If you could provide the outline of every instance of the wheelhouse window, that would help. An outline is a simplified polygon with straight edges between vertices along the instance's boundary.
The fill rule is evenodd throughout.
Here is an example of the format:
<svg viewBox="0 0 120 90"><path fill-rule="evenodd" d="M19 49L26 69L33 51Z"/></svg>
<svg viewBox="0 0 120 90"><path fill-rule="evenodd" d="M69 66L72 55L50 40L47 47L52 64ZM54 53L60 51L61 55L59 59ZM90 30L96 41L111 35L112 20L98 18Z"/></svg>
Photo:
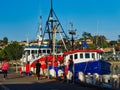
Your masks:
<svg viewBox="0 0 120 90"><path fill-rule="evenodd" d="M27 50L24 52L26 56L26 54L29 55L30 55L30 50Z"/></svg>
<svg viewBox="0 0 120 90"><path fill-rule="evenodd" d="M39 51L40 55L42 53L40 49Z"/></svg>
<svg viewBox="0 0 120 90"><path fill-rule="evenodd" d="M80 53L80 59L83 59L83 53Z"/></svg>
<svg viewBox="0 0 120 90"><path fill-rule="evenodd" d="M73 59L73 55L70 55L70 59Z"/></svg>
<svg viewBox="0 0 120 90"><path fill-rule="evenodd" d="M46 50L43 50L43 53L46 53Z"/></svg>
<svg viewBox="0 0 120 90"><path fill-rule="evenodd" d="M78 59L78 54L75 54L74 57L74 59Z"/></svg>
<svg viewBox="0 0 120 90"><path fill-rule="evenodd" d="M50 50L47 50L48 55L50 52Z"/></svg>
<svg viewBox="0 0 120 90"><path fill-rule="evenodd" d="M90 54L89 53L85 53L85 58L90 58Z"/></svg>
<svg viewBox="0 0 120 90"><path fill-rule="evenodd" d="M92 58L95 59L95 53L92 53Z"/></svg>
<svg viewBox="0 0 120 90"><path fill-rule="evenodd" d="M33 54L37 54L37 50L32 50L31 53Z"/></svg>

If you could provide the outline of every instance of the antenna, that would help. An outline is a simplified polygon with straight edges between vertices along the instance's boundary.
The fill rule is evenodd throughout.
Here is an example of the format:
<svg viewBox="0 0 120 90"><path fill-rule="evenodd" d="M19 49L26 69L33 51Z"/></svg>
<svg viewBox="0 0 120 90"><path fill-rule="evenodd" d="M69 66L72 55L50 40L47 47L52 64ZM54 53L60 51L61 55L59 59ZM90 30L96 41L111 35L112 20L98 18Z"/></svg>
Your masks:
<svg viewBox="0 0 120 90"><path fill-rule="evenodd" d="M39 25L40 32L41 37L43 33L42 28L42 16L40 16L40 27Z"/></svg>
<svg viewBox="0 0 120 90"><path fill-rule="evenodd" d="M97 28L96 39L96 43L97 49L99 47L98 44L98 38L99 34L98 33L98 27L99 21L97 21Z"/></svg>
<svg viewBox="0 0 120 90"><path fill-rule="evenodd" d="M69 33L72 37L71 39L72 45L72 49L74 49L74 37L72 36L76 35L76 30L73 29L73 24L74 23L70 22L71 30L70 29Z"/></svg>
<svg viewBox="0 0 120 90"><path fill-rule="evenodd" d="M40 23L38 23L38 28L36 32L37 37L38 41L38 45L41 45L42 41L42 33L43 35L42 28L42 16L40 16Z"/></svg>
<svg viewBox="0 0 120 90"><path fill-rule="evenodd" d="M40 27L39 27L42 32L42 16L40 16Z"/></svg>
<svg viewBox="0 0 120 90"><path fill-rule="evenodd" d="M42 35L43 34L42 29L42 16L40 16L40 23L38 23L38 27L36 31L36 35Z"/></svg>
<svg viewBox="0 0 120 90"><path fill-rule="evenodd" d="M52 8L52 0L51 1L51 10Z"/></svg>
<svg viewBox="0 0 120 90"><path fill-rule="evenodd" d="M26 34L27 42L27 46L29 46L29 40L28 36L29 38L29 33Z"/></svg>

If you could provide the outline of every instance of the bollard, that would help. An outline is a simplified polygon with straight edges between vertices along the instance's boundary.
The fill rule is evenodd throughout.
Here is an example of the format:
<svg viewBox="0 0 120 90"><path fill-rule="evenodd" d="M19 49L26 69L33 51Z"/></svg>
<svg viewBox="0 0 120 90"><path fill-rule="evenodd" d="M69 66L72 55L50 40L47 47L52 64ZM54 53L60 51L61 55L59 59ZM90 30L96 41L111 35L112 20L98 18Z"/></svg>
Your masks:
<svg viewBox="0 0 120 90"><path fill-rule="evenodd" d="M119 88L119 76L118 75L114 75L112 76L113 82L113 88Z"/></svg>
<svg viewBox="0 0 120 90"><path fill-rule="evenodd" d="M62 77L64 72L62 70L58 70L58 77Z"/></svg>
<svg viewBox="0 0 120 90"><path fill-rule="evenodd" d="M99 75L96 73L94 73L93 76L93 85L100 84L98 83L99 81Z"/></svg>
<svg viewBox="0 0 120 90"><path fill-rule="evenodd" d="M118 85L120 89L120 74L118 74L119 80L119 85Z"/></svg>
<svg viewBox="0 0 120 90"><path fill-rule="evenodd" d="M56 73L54 69L50 69L50 75L55 78L56 78Z"/></svg>
<svg viewBox="0 0 120 90"><path fill-rule="evenodd" d="M92 84L92 77L91 73L88 73L86 76L86 83L91 84Z"/></svg>
<svg viewBox="0 0 120 90"><path fill-rule="evenodd" d="M111 76L109 75L104 75L102 76L103 80L103 83L110 83L109 80L110 82Z"/></svg>
<svg viewBox="0 0 120 90"><path fill-rule="evenodd" d="M46 74L48 74L48 70L46 69L44 69L45 77L49 76Z"/></svg>
<svg viewBox="0 0 120 90"><path fill-rule="evenodd" d="M107 88L112 88L112 85L110 81L111 81L111 75L102 75L101 77L102 79L101 86Z"/></svg>
<svg viewBox="0 0 120 90"><path fill-rule="evenodd" d="M79 72L78 74L78 78L81 82L85 82L85 77L83 72Z"/></svg>
<svg viewBox="0 0 120 90"><path fill-rule="evenodd" d="M67 78L67 83L69 83L72 79L73 74L72 73L71 71L68 71Z"/></svg>

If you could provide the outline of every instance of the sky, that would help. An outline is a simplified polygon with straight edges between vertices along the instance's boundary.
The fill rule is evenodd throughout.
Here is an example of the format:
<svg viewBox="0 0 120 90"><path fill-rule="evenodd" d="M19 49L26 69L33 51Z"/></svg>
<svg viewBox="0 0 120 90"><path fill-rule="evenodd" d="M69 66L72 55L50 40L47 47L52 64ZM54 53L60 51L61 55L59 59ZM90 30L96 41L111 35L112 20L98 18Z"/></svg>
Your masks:
<svg viewBox="0 0 120 90"><path fill-rule="evenodd" d="M92 34L90 35L103 35L109 40L116 40L118 39L118 35L120 35L120 0L53 0L53 8L67 35L70 28L70 24L68 23L72 22L74 26L74 27L77 31L76 32L79 37L82 37L82 33L84 32L88 32ZM1 41L4 37L8 37L9 42L10 41L14 40L21 41L27 40L27 38L30 40L34 40L38 37L36 37L36 32L40 23L40 16L42 16L42 22L43 28L45 27L45 23L48 17L48 16L50 9L50 0L0 0L0 39Z"/></svg>

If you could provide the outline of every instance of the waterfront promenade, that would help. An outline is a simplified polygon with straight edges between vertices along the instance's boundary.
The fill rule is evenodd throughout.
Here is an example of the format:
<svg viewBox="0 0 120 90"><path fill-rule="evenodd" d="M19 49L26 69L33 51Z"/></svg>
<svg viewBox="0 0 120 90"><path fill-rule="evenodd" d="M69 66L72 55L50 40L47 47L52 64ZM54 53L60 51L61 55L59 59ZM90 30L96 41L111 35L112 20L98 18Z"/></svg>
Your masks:
<svg viewBox="0 0 120 90"><path fill-rule="evenodd" d="M54 79L48 79L36 80L36 78L32 76L21 76L20 74L16 73L10 73L12 74L8 74L8 78L7 80L3 80L3 76L1 74L0 77L0 90L23 90L21 89L28 90L93 90L92 88L90 89L89 87L89 89L85 87L81 87L76 85L70 84L65 83L57 81Z"/></svg>
<svg viewBox="0 0 120 90"><path fill-rule="evenodd" d="M22 76L18 73L9 73L8 75L8 79L4 80L3 81L3 76L4 75L0 74L0 90L106 90L104 89L85 87L84 85L84 87L79 85L73 84L69 84L65 82L62 82L61 80L61 82L54 79L47 79L37 80L35 77L31 76Z"/></svg>

